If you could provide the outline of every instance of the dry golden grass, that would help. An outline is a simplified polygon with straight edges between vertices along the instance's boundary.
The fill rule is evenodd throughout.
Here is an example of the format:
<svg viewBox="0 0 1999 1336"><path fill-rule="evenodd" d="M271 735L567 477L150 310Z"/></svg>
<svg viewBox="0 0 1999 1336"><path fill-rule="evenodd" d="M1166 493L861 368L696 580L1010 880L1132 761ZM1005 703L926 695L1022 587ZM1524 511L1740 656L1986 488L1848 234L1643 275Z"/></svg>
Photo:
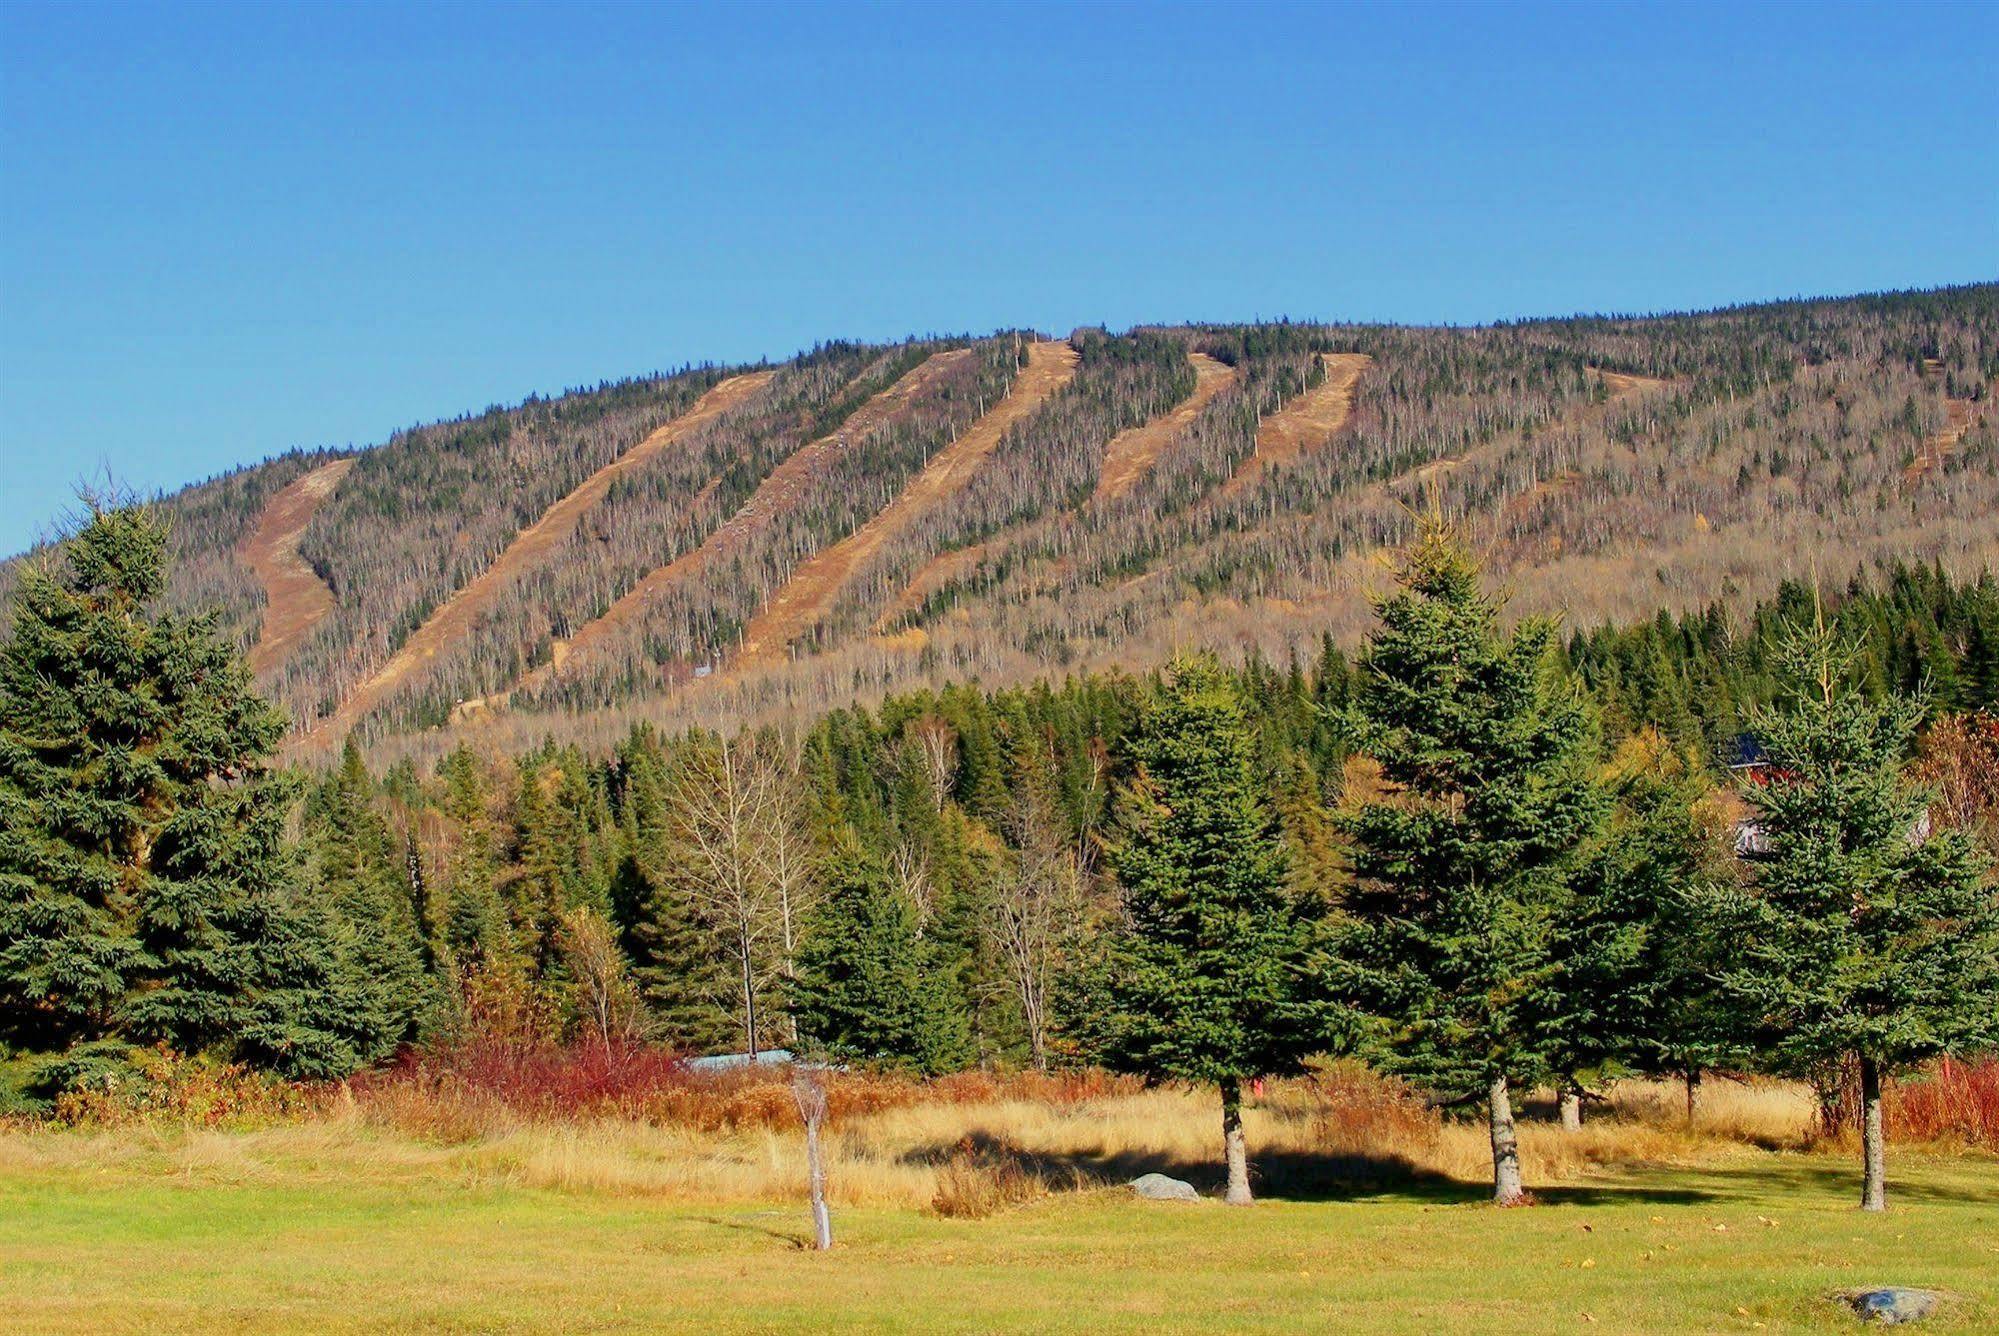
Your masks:
<svg viewBox="0 0 1999 1336"><path fill-rule="evenodd" d="M191 1182L250 1183L319 1175L401 1181L415 1178L694 1202L796 1202L806 1190L803 1136L788 1118L755 1119L718 1128L619 1114L558 1120L521 1113L494 1102L408 1098L393 1089L332 1096L311 1116L248 1129L221 1130L155 1119L106 1129L25 1129L0 1138L0 1174L39 1170L126 1169L168 1172ZM1167 1087L1068 1100L999 1095L988 1101L919 1102L837 1117L828 1139L830 1192L836 1205L931 1209L943 1214L979 1216L1046 1194L1113 1185L1156 1169L1210 1188L1219 1178L1219 1110L1211 1090ZM1484 1124L1447 1119L1386 1084L1337 1068L1320 1079L1272 1083L1245 1111L1252 1161L1263 1190L1274 1195L1310 1195L1333 1189L1484 1180L1491 1168ZM1556 1186L1605 1170L1644 1164L1690 1164L1751 1147L1803 1147L1810 1142L1814 1105L1802 1086L1714 1081L1704 1093L1698 1125L1687 1127L1678 1085L1634 1081L1617 1085L1579 1133L1533 1118L1521 1124L1522 1161L1529 1183Z"/></svg>

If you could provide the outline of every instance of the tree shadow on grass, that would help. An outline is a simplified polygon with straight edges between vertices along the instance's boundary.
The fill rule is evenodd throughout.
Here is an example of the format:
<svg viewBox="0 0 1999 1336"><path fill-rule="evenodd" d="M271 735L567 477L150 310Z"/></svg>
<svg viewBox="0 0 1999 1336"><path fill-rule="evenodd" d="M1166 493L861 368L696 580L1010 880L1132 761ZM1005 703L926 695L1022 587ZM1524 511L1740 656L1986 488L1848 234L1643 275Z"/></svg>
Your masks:
<svg viewBox="0 0 1999 1336"><path fill-rule="evenodd" d="M1433 1205L1472 1204L1490 1200L1490 1184L1452 1178L1397 1154L1311 1154L1289 1150L1251 1155L1252 1185L1260 1197L1306 1202L1394 1200ZM905 1163L936 1165L961 1156L996 1169L1007 1168L1034 1174L1058 1188L1071 1183L1081 1188L1121 1185L1150 1172L1185 1180L1207 1195L1219 1195L1224 1182L1222 1168L1215 1160L1186 1160L1166 1152L1030 1152L985 1133L973 1133L954 1145L930 1147L905 1153ZM1556 1189L1535 1195L1543 1199L1642 1202L1652 1204L1684 1204L1706 1199L1707 1193L1681 1186L1631 1184Z"/></svg>
<svg viewBox="0 0 1999 1336"><path fill-rule="evenodd" d="M785 1243L795 1250L803 1251L808 1249L811 1239L803 1234L716 1216L694 1217L702 1223L725 1229L761 1235Z"/></svg>

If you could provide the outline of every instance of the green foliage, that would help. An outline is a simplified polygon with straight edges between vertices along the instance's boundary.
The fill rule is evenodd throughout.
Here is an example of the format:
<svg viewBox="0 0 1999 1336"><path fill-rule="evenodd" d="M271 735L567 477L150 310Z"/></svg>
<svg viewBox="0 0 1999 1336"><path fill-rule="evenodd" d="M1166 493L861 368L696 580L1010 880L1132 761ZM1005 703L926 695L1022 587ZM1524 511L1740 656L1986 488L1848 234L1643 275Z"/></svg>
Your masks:
<svg viewBox="0 0 1999 1336"><path fill-rule="evenodd" d="M10 1043L50 1052L88 1044L87 1053L109 1053L121 1041L165 1042L187 1051L219 1046L296 1074L345 1074L361 1060L342 1023L342 994L357 978L336 932L291 892L293 866L282 836L294 788L265 765L284 728L282 717L252 691L247 671L214 632L213 619L152 612L166 582L165 530L147 509L98 509L61 550L61 561L29 570L17 595L12 635L0 650L0 1031Z"/></svg>
<svg viewBox="0 0 1999 1336"><path fill-rule="evenodd" d="M1757 840L1768 847L1744 885L1717 884L1712 903L1736 932L1732 966L1721 975L1728 987L1755 1008L1773 1053L1794 1071L1850 1054L1889 1068L1999 1042L1999 899L1962 830L1929 830L1929 795L1909 782L1903 765L1925 706L1921 699L1898 694L1878 699L1855 687L1856 648L1820 618L1795 630L1780 646L1781 699L1754 719L1771 764L1766 781L1747 788Z"/></svg>
<svg viewBox="0 0 1999 1336"><path fill-rule="evenodd" d="M1352 984L1388 1024L1383 1059L1392 1069L1450 1097L1481 1095L1497 1076L1528 1083L1547 1075L1550 1046L1544 1018L1561 969L1557 934L1584 846L1595 833L1604 806L1586 765L1594 738L1580 694L1549 671L1550 626L1530 621L1503 633L1497 604L1481 591L1479 567L1454 536L1433 527L1397 572L1398 591L1381 602L1344 722L1354 749L1379 760L1385 796L1339 813L1350 840L1355 882L1345 900L1344 945Z"/></svg>
<svg viewBox="0 0 1999 1336"><path fill-rule="evenodd" d="M826 900L800 954L793 1012L807 1043L836 1058L938 1073L961 1065L969 1048L967 1017L937 968L935 946L919 935L915 907L895 892L885 867L848 831L836 833L825 866Z"/></svg>
<svg viewBox="0 0 1999 1336"><path fill-rule="evenodd" d="M1215 1082L1296 1071L1307 1056L1332 1046L1335 1016L1318 977L1312 905L1289 890L1286 854L1254 768L1251 730L1237 684L1212 659L1178 660L1128 740L1131 773L1118 794L1111 862L1123 892L1124 920L1107 941L1101 994L1108 1011L1100 1020L1103 1059L1113 1066L1154 1076Z"/></svg>

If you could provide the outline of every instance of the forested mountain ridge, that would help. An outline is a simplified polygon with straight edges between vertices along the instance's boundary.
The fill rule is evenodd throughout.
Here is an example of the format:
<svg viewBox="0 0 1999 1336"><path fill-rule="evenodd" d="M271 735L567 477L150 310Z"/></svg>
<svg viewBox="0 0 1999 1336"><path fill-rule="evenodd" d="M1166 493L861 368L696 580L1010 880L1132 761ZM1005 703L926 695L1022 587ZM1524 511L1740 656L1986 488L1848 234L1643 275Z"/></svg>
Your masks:
<svg viewBox="0 0 1999 1336"><path fill-rule="evenodd" d="M1360 632L1379 562L1429 509L1464 518L1520 609L1620 621L1769 596L1787 576L1836 582L1896 561L1934 562L1967 578L1999 559L1999 415L1987 412L1999 373L1999 284L1767 305L1688 315L1578 318L1456 329L1361 325L1194 326L823 345L780 366L687 368L410 430L350 458L295 452L161 499L174 531L174 603L221 608L226 632L256 655L260 683L293 717L295 745L322 755L350 731L384 755L471 735L511 751L548 735L606 748L638 717L664 724L757 720L969 677L998 684L1076 668L1151 664L1188 645L1285 653Z"/></svg>

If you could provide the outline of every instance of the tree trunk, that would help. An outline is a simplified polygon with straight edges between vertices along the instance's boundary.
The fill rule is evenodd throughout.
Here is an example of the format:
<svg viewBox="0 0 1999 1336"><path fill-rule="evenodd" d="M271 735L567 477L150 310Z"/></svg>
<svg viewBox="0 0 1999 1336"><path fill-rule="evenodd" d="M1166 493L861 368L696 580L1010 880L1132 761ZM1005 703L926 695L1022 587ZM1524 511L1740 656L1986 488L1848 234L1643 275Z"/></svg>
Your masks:
<svg viewBox="0 0 1999 1336"><path fill-rule="evenodd" d="M817 1250L830 1250L832 1246L830 1214L826 1198L826 1180L820 1132L827 1108L823 1083L817 1071L795 1063L792 1073L793 1093L806 1128L809 1196L814 1229L814 1245Z"/></svg>
<svg viewBox="0 0 1999 1336"><path fill-rule="evenodd" d="M1565 1132L1579 1132L1583 1126L1582 1093L1578 1085L1568 1084L1561 1089L1559 1100L1560 1124Z"/></svg>
<svg viewBox="0 0 1999 1336"><path fill-rule="evenodd" d="M1502 1073L1492 1080L1489 1099L1490 1135L1494 1168L1494 1203L1503 1206L1521 1205L1525 1202L1514 1119L1507 1077Z"/></svg>
<svg viewBox="0 0 1999 1336"><path fill-rule="evenodd" d="M739 958L741 970L741 985L745 1008L745 1037L747 1052L753 1063L759 1052L758 1018L756 1011L753 965L750 950L748 935L744 933L739 944Z"/></svg>
<svg viewBox="0 0 1999 1336"><path fill-rule="evenodd" d="M1690 1127L1696 1122L1703 1074L1700 1068L1690 1066L1685 1073L1685 1094L1686 1122Z"/></svg>
<svg viewBox="0 0 1999 1336"><path fill-rule="evenodd" d="M1239 1079L1232 1076L1221 1079L1220 1086L1222 1105L1222 1121L1227 1167L1227 1185L1224 1199L1227 1204L1245 1206L1252 1204L1253 1199L1249 1184L1245 1140L1242 1126Z"/></svg>
<svg viewBox="0 0 1999 1336"><path fill-rule="evenodd" d="M821 1143L819 1119L815 1118L807 1124L807 1144L810 1202L814 1227L815 1249L830 1250L832 1246L830 1215L826 1197L826 1177Z"/></svg>
<svg viewBox="0 0 1999 1336"><path fill-rule="evenodd" d="M1880 1072L1876 1059L1862 1054L1859 1060L1863 1114L1864 1176L1863 1181L1862 1210L1879 1212L1886 1210L1885 1157L1885 1144Z"/></svg>

